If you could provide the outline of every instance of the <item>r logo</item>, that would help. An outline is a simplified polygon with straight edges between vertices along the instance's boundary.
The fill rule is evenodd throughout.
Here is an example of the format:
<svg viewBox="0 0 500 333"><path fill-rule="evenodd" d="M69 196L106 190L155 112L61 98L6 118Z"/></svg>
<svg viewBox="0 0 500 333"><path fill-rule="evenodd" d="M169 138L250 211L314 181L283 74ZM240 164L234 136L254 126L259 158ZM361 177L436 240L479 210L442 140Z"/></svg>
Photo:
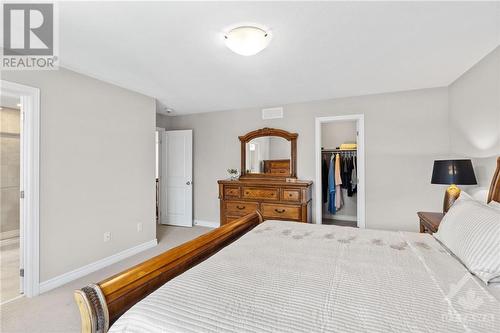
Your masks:
<svg viewBox="0 0 500 333"><path fill-rule="evenodd" d="M54 51L54 21L53 4L21 3L4 4L3 13L3 20L4 24L3 29L4 51L4 55L13 56L35 55L40 56L52 56Z"/></svg>

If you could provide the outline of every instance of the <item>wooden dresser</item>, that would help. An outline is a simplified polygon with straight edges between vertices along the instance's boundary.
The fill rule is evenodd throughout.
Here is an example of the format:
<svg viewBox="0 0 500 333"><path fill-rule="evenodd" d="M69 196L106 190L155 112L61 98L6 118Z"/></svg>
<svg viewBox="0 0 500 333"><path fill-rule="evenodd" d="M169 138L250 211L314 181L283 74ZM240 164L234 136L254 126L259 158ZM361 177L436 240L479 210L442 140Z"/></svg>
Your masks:
<svg viewBox="0 0 500 333"><path fill-rule="evenodd" d="M220 224L223 225L251 212L259 208L265 219L287 220L301 222L310 222L311 218L311 193L312 181L300 181L288 182L280 180L254 179L245 179L243 180L219 180L220 218Z"/></svg>
<svg viewBox="0 0 500 333"><path fill-rule="evenodd" d="M290 159L285 159L283 160L265 160L263 161L264 167L264 173L277 174L285 174L290 173Z"/></svg>
<svg viewBox="0 0 500 333"><path fill-rule="evenodd" d="M238 180L218 180L220 207L220 224L223 225L259 209L265 219L304 222L310 222L312 209L311 201L312 181L297 180L297 142L298 134L279 129L269 128L261 128L239 137L241 148L241 174Z"/></svg>

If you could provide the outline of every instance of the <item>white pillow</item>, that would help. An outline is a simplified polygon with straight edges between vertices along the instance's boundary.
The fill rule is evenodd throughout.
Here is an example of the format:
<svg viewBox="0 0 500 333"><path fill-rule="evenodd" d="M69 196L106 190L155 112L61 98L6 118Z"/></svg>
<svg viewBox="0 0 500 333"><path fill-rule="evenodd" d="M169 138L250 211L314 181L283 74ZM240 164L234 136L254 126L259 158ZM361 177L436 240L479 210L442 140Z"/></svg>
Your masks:
<svg viewBox="0 0 500 333"><path fill-rule="evenodd" d="M466 200L473 201L475 200L471 195L466 192L462 190L460 193L459 198L456 200Z"/></svg>
<svg viewBox="0 0 500 333"><path fill-rule="evenodd" d="M467 200L466 196L461 196L450 209L443 218L438 230L439 231L433 235L459 258L471 272L487 283L494 279L500 278L500 210L495 209L479 202L472 200Z"/></svg>
<svg viewBox="0 0 500 333"><path fill-rule="evenodd" d="M492 201L487 205L494 208L495 209L500 210L500 203L495 201ZM489 281L491 283L500 283L500 277L496 278L495 278Z"/></svg>

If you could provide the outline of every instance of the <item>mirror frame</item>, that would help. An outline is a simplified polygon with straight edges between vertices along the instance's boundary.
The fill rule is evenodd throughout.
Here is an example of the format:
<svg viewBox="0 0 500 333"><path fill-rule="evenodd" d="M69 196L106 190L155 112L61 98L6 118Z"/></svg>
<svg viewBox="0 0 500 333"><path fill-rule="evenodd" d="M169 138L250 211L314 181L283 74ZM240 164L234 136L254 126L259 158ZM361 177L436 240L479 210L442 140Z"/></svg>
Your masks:
<svg viewBox="0 0 500 333"><path fill-rule="evenodd" d="M247 178L276 178L283 179L290 178L297 179L297 161L296 157L297 153L297 140L298 134L279 129L265 127L265 128L252 131L244 135L239 137L241 144L241 161L240 178L244 179ZM254 173L256 174L246 173L246 144L254 138L263 137L267 136L277 136L285 139L290 142L291 146L290 166L290 175L285 175L281 176L278 174Z"/></svg>

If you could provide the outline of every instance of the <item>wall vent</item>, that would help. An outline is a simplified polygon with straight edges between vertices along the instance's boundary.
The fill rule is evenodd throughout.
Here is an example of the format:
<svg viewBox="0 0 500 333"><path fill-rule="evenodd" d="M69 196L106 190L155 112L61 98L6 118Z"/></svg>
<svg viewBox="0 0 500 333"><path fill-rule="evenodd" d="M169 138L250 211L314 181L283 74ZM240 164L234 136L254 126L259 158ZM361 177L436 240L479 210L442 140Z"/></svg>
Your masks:
<svg viewBox="0 0 500 333"><path fill-rule="evenodd" d="M276 107L274 108L270 108L262 109L262 119L266 120L267 119L278 119L283 118L283 107Z"/></svg>

